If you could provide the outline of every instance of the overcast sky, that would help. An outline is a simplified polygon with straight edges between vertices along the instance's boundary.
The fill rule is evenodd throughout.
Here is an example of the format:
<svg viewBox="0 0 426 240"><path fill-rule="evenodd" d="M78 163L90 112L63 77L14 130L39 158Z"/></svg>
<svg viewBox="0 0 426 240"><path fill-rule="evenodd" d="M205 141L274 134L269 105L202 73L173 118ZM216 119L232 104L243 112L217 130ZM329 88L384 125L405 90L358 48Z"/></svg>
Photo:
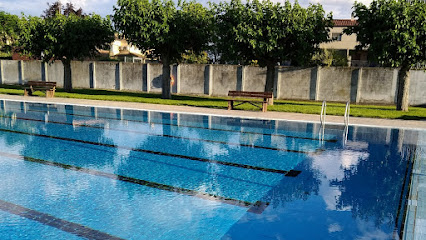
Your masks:
<svg viewBox="0 0 426 240"><path fill-rule="evenodd" d="M52 3L55 1L53 0L0 0L0 11L3 11L19 15L22 11L25 15L40 16L47 7L47 2ZM350 18L352 10L351 9L355 0L299 0L299 3L303 6L307 6L311 3L319 3L323 5L324 9L328 12L333 12L333 16L335 19L346 18ZM84 13L92 13L94 12L102 16L111 15L113 14L113 7L117 1L115 0L61 0L62 3L72 2L76 6L82 8ZM357 0L366 4L371 3L371 0ZM207 3L209 0L195 0L198 2ZM222 0L211 0L213 2L218 2ZM283 0L271 0L274 1L283 2ZM289 1L294 2L294 0Z"/></svg>

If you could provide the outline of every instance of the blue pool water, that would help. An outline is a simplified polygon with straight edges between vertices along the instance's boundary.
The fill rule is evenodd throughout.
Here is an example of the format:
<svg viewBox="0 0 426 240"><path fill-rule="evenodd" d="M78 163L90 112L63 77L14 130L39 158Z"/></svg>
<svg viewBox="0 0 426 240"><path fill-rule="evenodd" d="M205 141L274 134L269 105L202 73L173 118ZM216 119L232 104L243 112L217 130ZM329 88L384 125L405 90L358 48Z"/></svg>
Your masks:
<svg viewBox="0 0 426 240"><path fill-rule="evenodd" d="M350 127L346 138L343 127L327 125L323 132L318 124L267 120L259 120L93 107L0 101L0 239L399 239L402 235L413 162L419 153L418 139L424 139L425 132L382 128Z"/></svg>

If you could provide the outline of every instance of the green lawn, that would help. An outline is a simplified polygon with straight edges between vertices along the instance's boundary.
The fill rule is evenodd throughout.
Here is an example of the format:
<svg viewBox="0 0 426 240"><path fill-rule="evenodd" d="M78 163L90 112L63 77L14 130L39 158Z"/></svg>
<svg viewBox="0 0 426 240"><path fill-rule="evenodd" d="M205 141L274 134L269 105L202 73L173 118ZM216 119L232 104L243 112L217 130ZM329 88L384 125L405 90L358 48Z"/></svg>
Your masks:
<svg viewBox="0 0 426 240"><path fill-rule="evenodd" d="M171 99L161 99L159 94L136 92L105 90L81 89L74 89L72 93L65 92L61 89L57 89L55 96L59 97L113 101L135 102L159 104L203 107L223 109L227 109L227 103L226 98L195 96L173 95ZM386 118L393 119L426 120L426 108L416 107L410 107L409 112L396 111L394 106L360 105L352 104L350 115L358 117ZM316 114L320 113L322 103L313 101L303 101L275 100L274 105L268 107L268 111L293 112L299 113ZM344 115L345 108L345 104L341 103L327 103L327 115ZM23 95L23 91L20 86L0 85L0 94ZM237 109L248 110L256 110L256 108L247 104L237 107ZM44 96L43 92L38 91L34 95Z"/></svg>

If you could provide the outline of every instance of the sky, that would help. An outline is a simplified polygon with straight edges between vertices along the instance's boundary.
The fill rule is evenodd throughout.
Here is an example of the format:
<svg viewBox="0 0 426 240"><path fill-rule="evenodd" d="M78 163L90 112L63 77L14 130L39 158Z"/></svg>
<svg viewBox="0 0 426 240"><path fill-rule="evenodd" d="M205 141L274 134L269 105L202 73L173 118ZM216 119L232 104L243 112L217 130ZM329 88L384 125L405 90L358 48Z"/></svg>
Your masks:
<svg viewBox="0 0 426 240"><path fill-rule="evenodd" d="M47 2L52 3L56 0L0 0L0 11L4 11L13 14L20 15L22 11L25 15L40 16L47 7ZM352 7L355 0L299 0L299 4L306 7L311 3L321 3L328 14L328 12L333 12L333 19L348 19L351 17ZM81 7L84 13L95 13L104 16L113 14L113 6L116 5L117 0L61 0L63 4L70 2L78 8ZM365 4L369 4L372 0L357 0ZM206 3L210 0L196 0L197 2ZM283 0L271 0L275 2L283 2ZM218 2L222 0L211 0L213 2ZM294 2L294 0L289 1Z"/></svg>

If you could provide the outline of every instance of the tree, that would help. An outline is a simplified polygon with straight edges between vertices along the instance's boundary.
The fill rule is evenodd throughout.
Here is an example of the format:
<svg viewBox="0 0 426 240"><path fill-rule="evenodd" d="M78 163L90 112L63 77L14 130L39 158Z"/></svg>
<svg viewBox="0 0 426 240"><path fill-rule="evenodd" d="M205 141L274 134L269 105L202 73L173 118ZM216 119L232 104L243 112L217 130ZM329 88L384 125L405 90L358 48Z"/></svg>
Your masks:
<svg viewBox="0 0 426 240"><path fill-rule="evenodd" d="M205 51L201 52L200 54L196 54L192 51L187 51L181 55L181 59L177 62L181 63L198 64L207 64L209 61L208 53Z"/></svg>
<svg viewBox="0 0 426 240"><path fill-rule="evenodd" d="M71 14L73 14L79 16L84 16L82 8L76 9L72 3L67 3L64 7L59 0L55 2L51 4L47 3L48 7L47 9L43 11L44 15L41 16L44 18L50 18L54 17L62 12L63 15L68 16Z"/></svg>
<svg viewBox="0 0 426 240"><path fill-rule="evenodd" d="M354 13L358 20L358 25L347 29L345 33L350 34L355 33L360 44L357 49L367 48L372 58L382 65L394 67L399 67L398 81L397 110L408 111L409 101L409 87L410 83L409 76L409 71L415 64L426 60L426 3L418 0L373 0L368 8L363 4L358 2L354 4Z"/></svg>
<svg viewBox="0 0 426 240"><path fill-rule="evenodd" d="M171 0L118 0L118 7L114 7L115 13L113 19L116 28L123 33L126 38L140 49L144 50L155 49L153 52L160 56L163 65L162 84L162 98L171 98L170 85L170 64L175 63L181 58L181 54L191 51L195 54L199 54L203 50L207 48L211 34L211 12L198 3L192 2L178 2L177 8Z"/></svg>
<svg viewBox="0 0 426 240"><path fill-rule="evenodd" d="M326 17L323 9L321 5L311 5L306 9L301 7L297 2L292 6L288 0L282 5L279 3L273 3L269 0L261 1L255 0L249 1L245 5L239 0L232 0L229 2L224 2L215 5L217 27L216 32L217 37L216 42L220 53L222 61L228 61L241 60L243 64L247 64L253 60L257 60L259 65L267 68L265 91L272 92L274 88L274 81L275 67L278 62L289 61L294 65L301 65L309 63L314 53L318 51L319 43L327 41L329 29L332 25L331 14Z"/></svg>
<svg viewBox="0 0 426 240"><path fill-rule="evenodd" d="M55 16L44 19L33 17L29 17L25 23L23 29L24 29L20 40L21 47L24 53L36 58L40 58L45 62L51 62L57 60L61 60L64 66L64 87L66 91L72 91L71 68L71 60L82 60L87 57L95 56L98 52L98 50L109 46L114 38L112 27L109 18L104 19L95 14L88 16L78 16L72 13L66 16L58 12Z"/></svg>
<svg viewBox="0 0 426 240"><path fill-rule="evenodd" d="M20 29L19 25L20 19L18 16L7 13L3 11L0 11L0 54L5 56L10 56L12 53L13 48L15 47L18 39L19 39Z"/></svg>

